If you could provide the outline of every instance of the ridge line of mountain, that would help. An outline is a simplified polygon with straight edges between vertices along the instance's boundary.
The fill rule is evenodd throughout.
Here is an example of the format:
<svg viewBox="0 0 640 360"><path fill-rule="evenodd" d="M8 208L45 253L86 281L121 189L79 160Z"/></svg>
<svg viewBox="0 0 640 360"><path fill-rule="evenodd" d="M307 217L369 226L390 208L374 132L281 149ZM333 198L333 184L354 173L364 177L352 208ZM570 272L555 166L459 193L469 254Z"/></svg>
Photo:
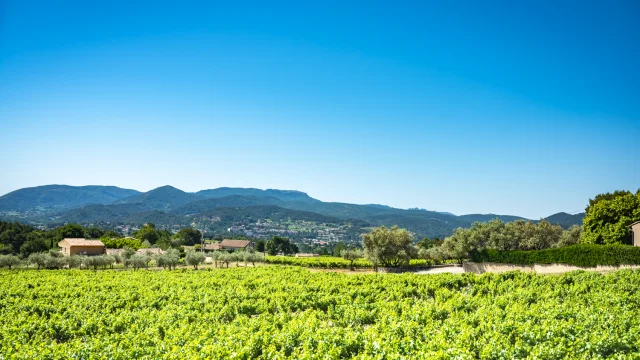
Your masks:
<svg viewBox="0 0 640 360"><path fill-rule="evenodd" d="M66 185L46 185L16 190L0 197L0 218L33 223L67 222L72 221L89 223L123 221L130 218L140 221L156 218L169 225L184 225L188 219L198 218L199 214L214 213L230 213L226 208L236 209L230 218L245 219L254 216L270 216L274 214L280 219L283 215L303 219L322 219L314 214L344 221L351 220L366 223L372 226L384 225L405 227L418 234L433 235L448 235L458 227L467 227L477 221L484 222L498 217L507 222L526 218L511 215L477 214L456 215L449 213L414 208L410 209L400 209L378 204L361 205L337 202L323 202L297 190L287 190L226 187L202 190L190 193L168 185L159 187L146 192L109 186L94 185L77 187ZM545 218L564 227L581 223L583 214L558 213ZM249 208L258 206L274 206L284 210L259 208Z"/></svg>

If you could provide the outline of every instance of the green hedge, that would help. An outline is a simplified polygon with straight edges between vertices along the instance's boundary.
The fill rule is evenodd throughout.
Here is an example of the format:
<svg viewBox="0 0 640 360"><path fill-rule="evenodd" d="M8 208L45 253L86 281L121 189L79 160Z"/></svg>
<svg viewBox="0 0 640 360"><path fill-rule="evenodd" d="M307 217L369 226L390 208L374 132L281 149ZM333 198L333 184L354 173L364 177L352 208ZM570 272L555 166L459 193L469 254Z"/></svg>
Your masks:
<svg viewBox="0 0 640 360"><path fill-rule="evenodd" d="M485 250L472 252L470 260L474 262L485 262L504 263L520 265L547 264L565 264L583 267L595 267L599 265L606 266L629 265L640 265L640 247L636 247L627 245L575 245L565 247L531 251L511 251Z"/></svg>

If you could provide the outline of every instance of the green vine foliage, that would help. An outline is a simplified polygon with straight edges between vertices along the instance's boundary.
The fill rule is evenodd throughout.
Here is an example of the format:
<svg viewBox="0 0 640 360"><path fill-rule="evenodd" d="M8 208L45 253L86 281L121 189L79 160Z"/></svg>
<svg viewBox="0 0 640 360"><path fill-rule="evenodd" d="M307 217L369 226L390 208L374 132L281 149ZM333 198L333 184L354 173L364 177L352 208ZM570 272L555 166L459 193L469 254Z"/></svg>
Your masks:
<svg viewBox="0 0 640 360"><path fill-rule="evenodd" d="M625 270L604 275L590 272L575 272L557 276L545 276L525 273L442 275L388 274L353 275L310 271L299 267L266 266L212 270L141 271L0 271L0 359L333 359L346 358L369 359L496 359L530 358L549 359L572 358L635 358L640 351L640 291L640 272Z"/></svg>

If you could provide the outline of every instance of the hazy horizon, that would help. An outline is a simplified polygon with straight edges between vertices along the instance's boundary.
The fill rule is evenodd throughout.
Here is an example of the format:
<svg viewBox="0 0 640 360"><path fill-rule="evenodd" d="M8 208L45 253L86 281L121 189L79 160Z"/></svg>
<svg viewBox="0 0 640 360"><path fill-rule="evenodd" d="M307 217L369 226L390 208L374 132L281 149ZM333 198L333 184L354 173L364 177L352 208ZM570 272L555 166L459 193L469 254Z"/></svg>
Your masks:
<svg viewBox="0 0 640 360"><path fill-rule="evenodd" d="M205 5L184 1L180 6L159 2L126 2L117 0L106 3L5 1L0 4L0 163L0 195L25 187L53 184L110 185L145 191L168 184L188 192L217 187L244 187L298 190L324 201L385 205L401 208L416 207L457 214L486 213L517 215L535 220L558 212L579 213L597 193L640 189L640 4L632 1L574 4L502 1L491 3L351 3L325 2L319 5L283 2L209 3Z"/></svg>

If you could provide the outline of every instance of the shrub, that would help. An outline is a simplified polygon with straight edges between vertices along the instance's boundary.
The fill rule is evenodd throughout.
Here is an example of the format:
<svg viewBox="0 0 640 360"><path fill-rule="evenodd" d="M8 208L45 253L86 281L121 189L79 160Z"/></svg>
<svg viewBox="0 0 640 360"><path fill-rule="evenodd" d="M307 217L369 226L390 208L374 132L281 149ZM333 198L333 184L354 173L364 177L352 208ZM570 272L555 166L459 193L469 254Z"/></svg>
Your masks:
<svg viewBox="0 0 640 360"><path fill-rule="evenodd" d="M596 245L584 244L564 247L530 251L513 251L485 250L472 252L470 257L471 261L478 262L485 262L504 263L520 265L547 264L564 264L585 267L631 265L640 265L640 247L624 245Z"/></svg>

